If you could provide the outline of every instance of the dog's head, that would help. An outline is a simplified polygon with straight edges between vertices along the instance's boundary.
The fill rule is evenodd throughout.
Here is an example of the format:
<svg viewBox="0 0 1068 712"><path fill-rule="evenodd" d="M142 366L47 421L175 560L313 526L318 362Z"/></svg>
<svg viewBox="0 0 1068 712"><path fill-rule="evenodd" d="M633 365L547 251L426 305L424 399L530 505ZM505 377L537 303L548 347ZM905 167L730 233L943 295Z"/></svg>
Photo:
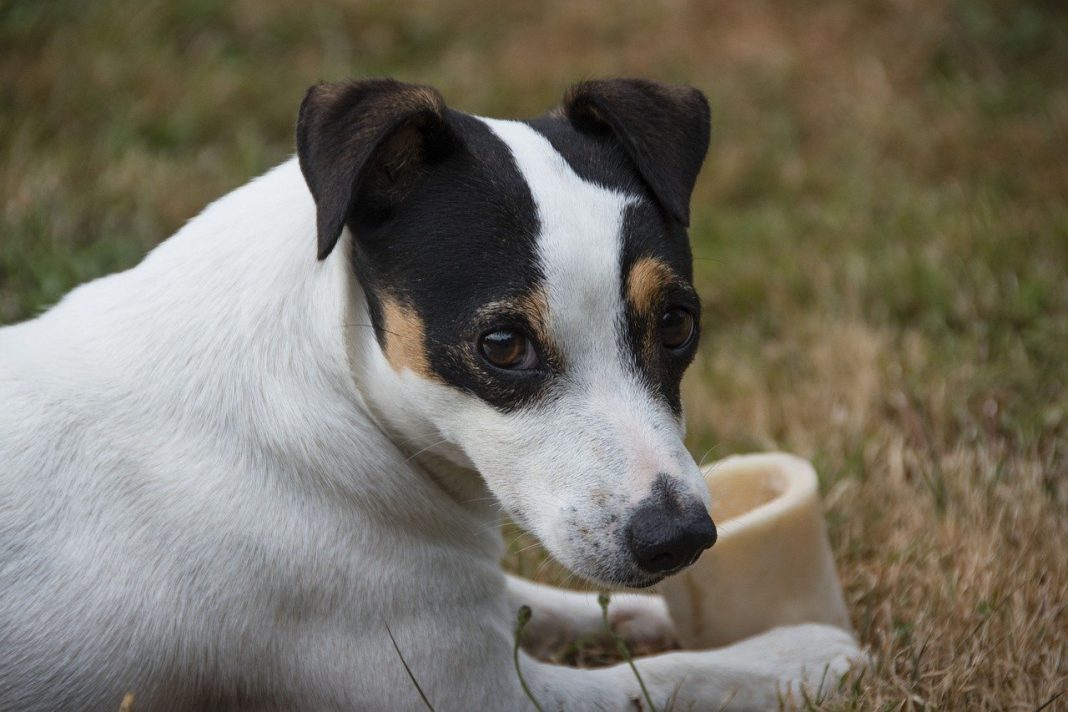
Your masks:
<svg viewBox="0 0 1068 712"><path fill-rule="evenodd" d="M370 323L347 325L355 377L369 402L398 442L413 451L428 448L450 462L476 470L505 509L571 570L601 583L646 586L691 563L715 540L703 478L684 446L680 382L698 341L700 303L694 290L688 237L689 199L709 141L709 106L698 90L638 80L589 81L571 88L560 108L528 122L485 120L448 109L436 90L385 79L313 86L302 104L297 136L300 165L317 206L319 258L326 259L348 227L352 268Z"/></svg>

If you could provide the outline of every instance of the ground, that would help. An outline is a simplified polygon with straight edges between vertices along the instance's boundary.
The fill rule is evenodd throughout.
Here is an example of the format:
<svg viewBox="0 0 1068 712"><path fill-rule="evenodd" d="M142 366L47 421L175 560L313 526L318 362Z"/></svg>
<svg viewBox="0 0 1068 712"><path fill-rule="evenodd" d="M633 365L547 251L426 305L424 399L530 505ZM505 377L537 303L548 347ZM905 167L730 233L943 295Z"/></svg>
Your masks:
<svg viewBox="0 0 1068 712"><path fill-rule="evenodd" d="M313 80L385 74L435 85L458 108L486 115L529 116L556 102L569 82L591 76L641 75L694 84L707 92L714 110L713 146L694 198L692 234L704 311L702 353L684 383L690 447L707 461L732 453L782 449L811 458L819 469L832 540L856 629L873 652L874 668L847 682L845 696L809 702L819 709L1052 709L1068 707L1068 86L1068 15L1064 3L924 0L710 3L701 1L500 3L483 0L303 4L271 0L145 0L139 3L7 0L0 11L0 324L29 318L81 281L131 265L211 200L290 155L296 106ZM521 537L513 543L509 565L553 581L562 575Z"/></svg>

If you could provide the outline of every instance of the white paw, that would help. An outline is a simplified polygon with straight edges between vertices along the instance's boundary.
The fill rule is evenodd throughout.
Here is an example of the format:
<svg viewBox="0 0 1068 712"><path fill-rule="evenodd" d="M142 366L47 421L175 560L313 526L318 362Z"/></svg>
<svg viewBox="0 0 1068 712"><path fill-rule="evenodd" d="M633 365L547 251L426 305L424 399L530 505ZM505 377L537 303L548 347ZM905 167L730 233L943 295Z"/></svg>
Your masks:
<svg viewBox="0 0 1068 712"><path fill-rule="evenodd" d="M810 696L823 697L836 689L841 678L854 663L866 663L867 659L856 640L851 634L836 627L822 624L803 624L777 628L737 644L738 651L756 663L758 657L764 659L759 664L767 675L777 680L783 693L797 699L803 685Z"/></svg>
<svg viewBox="0 0 1068 712"><path fill-rule="evenodd" d="M666 606L660 597L646 595L636 596L618 595L612 598L609 608L609 621L615 633L626 642L633 654L637 655L678 647L678 642L674 626L668 614Z"/></svg>
<svg viewBox="0 0 1068 712"><path fill-rule="evenodd" d="M695 691L695 709L745 710L762 709L779 709L783 703L789 709L804 705L806 700L824 700L836 692L842 677L855 662L865 662L866 658L852 635L836 627L819 624L805 624L778 628L703 654L709 673L704 686Z"/></svg>

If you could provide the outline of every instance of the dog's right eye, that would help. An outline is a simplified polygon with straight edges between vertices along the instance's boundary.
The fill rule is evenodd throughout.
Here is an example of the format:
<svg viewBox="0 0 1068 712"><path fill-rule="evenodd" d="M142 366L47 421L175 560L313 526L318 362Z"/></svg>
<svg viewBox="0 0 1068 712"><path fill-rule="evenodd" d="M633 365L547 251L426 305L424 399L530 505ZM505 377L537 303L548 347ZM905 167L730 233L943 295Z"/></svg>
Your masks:
<svg viewBox="0 0 1068 712"><path fill-rule="evenodd" d="M478 349L482 357L491 365L498 368L510 370L527 370L535 368L538 363L537 353L530 341L523 333L511 330L500 329L482 335L479 340Z"/></svg>
<svg viewBox="0 0 1068 712"><path fill-rule="evenodd" d="M690 343L695 333L695 320L693 314L686 309L679 307L671 307L660 316L660 329L662 342L665 347L674 351L679 350Z"/></svg>

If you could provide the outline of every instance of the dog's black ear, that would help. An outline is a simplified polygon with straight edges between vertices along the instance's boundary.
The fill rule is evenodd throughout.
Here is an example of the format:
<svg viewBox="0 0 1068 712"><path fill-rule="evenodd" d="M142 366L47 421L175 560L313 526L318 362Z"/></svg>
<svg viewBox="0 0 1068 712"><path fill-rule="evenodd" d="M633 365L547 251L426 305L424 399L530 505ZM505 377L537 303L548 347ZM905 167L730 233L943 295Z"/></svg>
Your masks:
<svg viewBox="0 0 1068 712"><path fill-rule="evenodd" d="M318 259L325 259L335 246L347 220L357 203L371 214L385 210L403 194L429 162L439 157L452 145L452 134L445 122L445 102L436 89L385 79L373 79L334 83L321 83L308 90L301 105L297 127L297 148L300 167L317 207Z"/></svg>
<svg viewBox="0 0 1068 712"><path fill-rule="evenodd" d="M710 136L710 110L707 100L698 89L638 79L606 79L581 82L571 87L565 95L563 106L565 114L577 130L590 133L612 132L620 142L640 174L668 214L684 226L689 224L689 203L695 182L707 152Z"/></svg>

